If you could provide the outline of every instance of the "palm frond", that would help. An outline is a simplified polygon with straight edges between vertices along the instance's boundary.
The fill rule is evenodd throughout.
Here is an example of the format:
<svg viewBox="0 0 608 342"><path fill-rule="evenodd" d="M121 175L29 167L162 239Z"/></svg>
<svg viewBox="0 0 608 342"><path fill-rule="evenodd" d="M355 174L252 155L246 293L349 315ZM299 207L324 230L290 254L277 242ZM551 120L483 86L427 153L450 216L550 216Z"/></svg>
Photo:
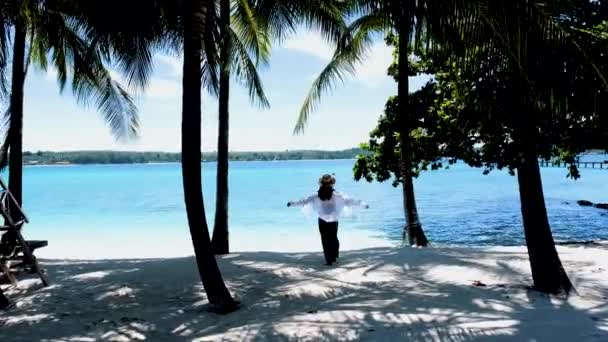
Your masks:
<svg viewBox="0 0 608 342"><path fill-rule="evenodd" d="M72 78L72 90L80 103L86 104L93 102L100 111L109 127L114 137L119 140L123 140L135 138L138 134L139 120L136 107L130 95L119 83L112 79L111 75L101 62L97 56L89 57L83 54L74 54L74 72Z"/></svg>
<svg viewBox="0 0 608 342"><path fill-rule="evenodd" d="M202 86L208 90L211 95L216 96L219 94L219 78L221 67L220 50L221 34L219 28L220 27L219 22L218 9L212 11L206 11L200 34L203 48L201 64L202 78Z"/></svg>
<svg viewBox="0 0 608 342"><path fill-rule="evenodd" d="M3 100L8 94L7 68L10 54L9 55L10 43L9 35L10 33L10 26L7 16L3 12L3 10L0 10L0 100ZM0 1L0 6L3 5L3 1Z"/></svg>
<svg viewBox="0 0 608 342"><path fill-rule="evenodd" d="M231 49L230 54L232 62L232 69L236 78L244 84L248 89L251 103L255 103L264 108L268 108L270 105L264 91L261 79L257 71L255 64L250 57L245 45L239 40L237 33L231 30Z"/></svg>
<svg viewBox="0 0 608 342"><path fill-rule="evenodd" d="M302 133L308 121L310 115L315 109L324 93L332 90L335 86L337 82L343 82L346 75L351 75L355 73L357 64L361 63L373 42L372 36L374 32L370 30L360 30L353 36L347 34L342 40L332 59L320 74L315 80L301 108L294 132L294 134Z"/></svg>
<svg viewBox="0 0 608 342"><path fill-rule="evenodd" d="M263 26L256 14L254 9L251 5L250 0L236 0L233 7L232 22L233 29L241 42L256 59L255 65L268 65L271 49L271 43L269 35L263 28Z"/></svg>
<svg viewBox="0 0 608 342"><path fill-rule="evenodd" d="M50 51L53 66L57 70L58 78L61 89L65 87L67 80L71 78L71 88L78 102L86 105L93 103L100 111L116 139L122 140L136 137L139 125L139 121L136 108L131 97L125 89L111 77L103 62L102 52L98 49L87 44L79 34L78 26L73 22L68 21L61 12L45 11L37 20L32 22L35 32L39 50Z"/></svg>
<svg viewBox="0 0 608 342"><path fill-rule="evenodd" d="M308 121L310 115L315 109L320 101L323 94L333 89L337 82L343 82L346 75L353 75L356 71L356 66L363 61L367 53L373 42L373 35L386 29L387 22L382 15L372 14L360 18L354 21L343 33L343 35L338 42L336 51L328 64L313 83L311 89L306 97L300 110L299 116L294 130L294 134L302 133Z"/></svg>
<svg viewBox="0 0 608 342"><path fill-rule="evenodd" d="M119 140L125 140L134 138L137 136L139 125L139 120L136 107L129 93L117 82L113 80L110 74L103 66L98 58L88 58L82 54L74 54L72 82L72 90L78 101L85 105L92 103L100 110L114 137Z"/></svg>
<svg viewBox="0 0 608 342"><path fill-rule="evenodd" d="M129 52L120 54L117 58L118 62L117 64L120 71L127 76L128 83L130 87L138 87L145 88L147 85L153 69L152 48L151 44L144 39L136 39L133 43L132 49L126 50Z"/></svg>
<svg viewBox="0 0 608 342"><path fill-rule="evenodd" d="M321 33L327 42L336 42L343 38L347 26L344 19L344 12L347 8L347 3L341 1L329 0L301 0L297 2L297 13L301 23L310 29L314 29Z"/></svg>
<svg viewBox="0 0 608 342"><path fill-rule="evenodd" d="M555 17L547 10L547 3L479 0L480 6L479 13L483 24L479 27L483 33L477 36L473 46L480 46L482 51L486 51L503 64L525 79L527 86L526 95L536 99L532 102L550 103L561 111L565 110L572 92L572 78L582 72L586 73L587 86L593 88L592 92L605 92L608 88L608 82L600 63L594 61L595 57L603 58L601 53L594 57L589 54L587 50L594 45L598 45L593 37L584 36L584 42L580 41L572 27L565 27L560 21L560 17Z"/></svg>
<svg viewBox="0 0 608 342"><path fill-rule="evenodd" d="M125 77L130 88L144 88L148 85L154 66L152 57L155 50L167 50L175 48L180 44L179 33L181 26L178 15L182 1L159 0L153 1L89 0L85 2L72 0L72 5L68 10L70 16L82 37L94 47L105 63L110 63Z"/></svg>
<svg viewBox="0 0 608 342"><path fill-rule="evenodd" d="M210 64L203 54L203 59L201 63L201 67L202 87L206 89L211 96L217 97L219 94L219 66Z"/></svg>
<svg viewBox="0 0 608 342"><path fill-rule="evenodd" d="M300 25L317 30L321 33L325 40L332 42L336 42L341 38L346 27L343 14L345 14L349 5L349 1L332 0L301 0L297 1L289 0L249 0L252 2L258 21L273 40L281 42L296 31Z"/></svg>
<svg viewBox="0 0 608 342"><path fill-rule="evenodd" d="M283 41L292 33L296 30L298 23L298 13L294 5L298 2L286 0L251 0L256 14L257 23L261 25L262 31L267 32L270 38L280 43Z"/></svg>

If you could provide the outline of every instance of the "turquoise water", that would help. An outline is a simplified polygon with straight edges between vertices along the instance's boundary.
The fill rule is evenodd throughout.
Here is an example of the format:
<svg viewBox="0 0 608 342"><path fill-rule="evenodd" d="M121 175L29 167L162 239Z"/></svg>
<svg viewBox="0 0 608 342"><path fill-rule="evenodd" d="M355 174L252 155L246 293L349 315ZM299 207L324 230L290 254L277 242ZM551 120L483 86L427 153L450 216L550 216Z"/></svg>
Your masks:
<svg viewBox="0 0 608 342"><path fill-rule="evenodd" d="M180 164L134 165L44 166L26 167L24 174L24 206L31 222L26 228L26 237L30 239L47 239L51 244L41 256L89 257L93 254L159 256L191 253L183 203ZM315 191L318 177L323 173L336 173L338 190L368 202L372 208L341 220L340 233L356 232L390 241L399 242L403 223L401 190L388 184L356 182L352 179L352 160L328 161L236 162L231 164L230 185L230 217L231 237L245 239L252 246L270 239L279 243L285 239L296 245L300 236L316 236L315 218L285 207L287 201L308 195ZM426 173L416 180L415 186L420 216L427 235L436 244L475 245L521 245L523 239L516 179L503 172L494 172L484 177L480 170L457 165L451 169ZM559 240L608 239L608 211L577 206L575 201L581 199L597 202L608 202L608 170L582 169L582 179L575 181L566 179L565 169L543 168L542 172L547 205L554 235ZM212 224L215 186L215 163L204 163L204 185L208 219Z"/></svg>

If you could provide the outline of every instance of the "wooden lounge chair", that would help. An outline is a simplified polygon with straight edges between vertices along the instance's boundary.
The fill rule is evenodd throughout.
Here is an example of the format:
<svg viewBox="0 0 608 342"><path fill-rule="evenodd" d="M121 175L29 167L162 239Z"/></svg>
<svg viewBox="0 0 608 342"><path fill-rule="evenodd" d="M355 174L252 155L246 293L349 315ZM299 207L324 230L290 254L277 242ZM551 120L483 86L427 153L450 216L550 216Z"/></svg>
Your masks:
<svg viewBox="0 0 608 342"><path fill-rule="evenodd" d="M21 230L24 224L29 222L26 216L6 186L2 179L0 179L0 213L4 221L4 225L0 226L0 234L2 234L0 241L0 270L8 279L12 284L17 285L17 280L14 273L26 270L38 274L44 286L49 284L47 277L41 269L33 253L34 250L47 246L49 242L37 240L26 241L21 234Z"/></svg>

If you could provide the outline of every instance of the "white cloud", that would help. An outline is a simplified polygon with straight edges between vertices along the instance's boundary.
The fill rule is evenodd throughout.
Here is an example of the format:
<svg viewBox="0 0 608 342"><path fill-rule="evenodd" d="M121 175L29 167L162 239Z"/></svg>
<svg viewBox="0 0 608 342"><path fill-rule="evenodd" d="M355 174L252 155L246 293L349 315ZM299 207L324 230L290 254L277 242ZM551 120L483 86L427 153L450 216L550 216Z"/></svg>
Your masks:
<svg viewBox="0 0 608 342"><path fill-rule="evenodd" d="M369 87L373 88L388 80L387 70L393 59L392 53L393 49L385 44L383 41L378 41L372 45L366 57L358 67L354 76L355 80ZM306 31L288 39L283 46L285 49L296 51L319 58L324 62L330 62L335 48L325 41L318 32L312 31Z"/></svg>
<svg viewBox="0 0 608 342"><path fill-rule="evenodd" d="M302 52L319 58L325 61L329 61L333 54L335 48L331 46L328 42L324 40L318 32L310 31L305 31L305 32L297 34L291 37L284 43L283 47L287 49Z"/></svg>
<svg viewBox="0 0 608 342"><path fill-rule="evenodd" d="M45 76L46 80L51 81L56 81L57 79L58 73L56 69L52 66L49 66L46 71Z"/></svg>
<svg viewBox="0 0 608 342"><path fill-rule="evenodd" d="M149 99L163 100L174 99L178 99L181 95L181 86L179 82L172 80L163 79L159 78L152 78L148 87L144 92L145 96Z"/></svg>
<svg viewBox="0 0 608 342"><path fill-rule="evenodd" d="M110 69L109 72L110 76L114 81L118 82L122 85L125 86L128 84L127 80L123 77L124 76L117 71L112 69Z"/></svg>
<svg viewBox="0 0 608 342"><path fill-rule="evenodd" d="M170 56L164 55L159 55L157 58L159 62L165 65L169 70L169 76L175 77L179 77L182 73L183 69L183 59L181 56L177 57Z"/></svg>
<svg viewBox="0 0 608 342"><path fill-rule="evenodd" d="M357 78L366 84L371 87L375 87L388 79L387 70L393 60L393 48L392 48L381 42L377 42L372 47L367 57L357 69Z"/></svg>
<svg viewBox="0 0 608 342"><path fill-rule="evenodd" d="M129 89L129 92L132 96L137 97L143 96L152 100L163 100L178 99L181 95L181 84L176 80L168 79L156 77L152 77L149 82L148 86L144 89ZM123 86L127 85L126 79L118 72L111 69L110 71L110 75L114 80L119 82Z"/></svg>

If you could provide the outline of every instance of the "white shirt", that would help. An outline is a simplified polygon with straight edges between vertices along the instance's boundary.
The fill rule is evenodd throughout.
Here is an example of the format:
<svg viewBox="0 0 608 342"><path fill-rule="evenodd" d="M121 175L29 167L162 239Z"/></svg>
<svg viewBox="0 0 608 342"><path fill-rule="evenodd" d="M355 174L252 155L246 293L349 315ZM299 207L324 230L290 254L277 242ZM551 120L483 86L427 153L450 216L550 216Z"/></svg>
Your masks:
<svg viewBox="0 0 608 342"><path fill-rule="evenodd" d="M331 199L324 201L320 199L317 193L298 201L290 202L294 206L301 206L312 205L312 207L317 213L320 219L326 222L334 222L338 221L338 218L343 211L345 207L358 206L367 206L363 201L352 199L338 192L334 191L332 195Z"/></svg>

